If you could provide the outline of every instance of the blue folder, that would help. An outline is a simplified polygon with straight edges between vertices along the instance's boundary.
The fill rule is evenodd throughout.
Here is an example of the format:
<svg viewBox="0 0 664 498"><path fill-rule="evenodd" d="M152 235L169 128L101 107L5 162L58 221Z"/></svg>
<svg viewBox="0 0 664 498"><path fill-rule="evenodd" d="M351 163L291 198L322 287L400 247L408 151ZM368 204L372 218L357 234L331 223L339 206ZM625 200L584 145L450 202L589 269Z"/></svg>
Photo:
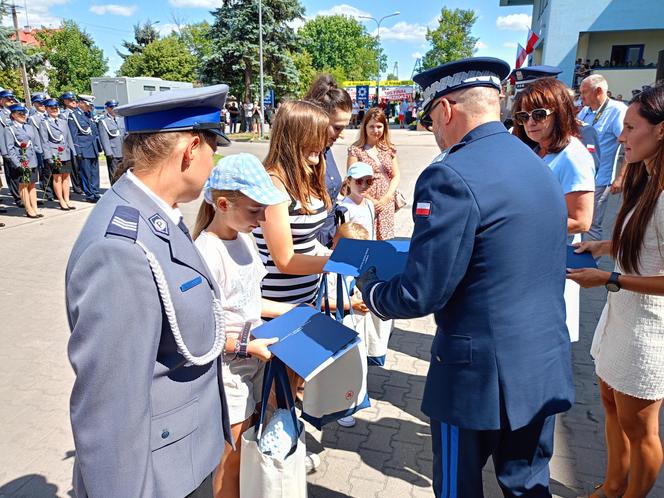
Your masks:
<svg viewBox="0 0 664 498"><path fill-rule="evenodd" d="M257 338L267 338L278 337L280 341L268 347L270 351L285 364L307 381L357 344L361 340L356 332L333 319L306 305L301 305L288 312L252 330L252 335Z"/></svg>
<svg viewBox="0 0 664 498"><path fill-rule="evenodd" d="M403 272L407 261L410 239L393 239L386 241L378 241L350 239L340 239L337 245L325 266L323 271L356 277L372 266L376 267L378 277L382 280L389 280L395 275Z"/></svg>
<svg viewBox="0 0 664 498"><path fill-rule="evenodd" d="M590 252L575 253L576 248L571 246L567 246L567 256L566 267L571 269L594 268L598 267L596 261Z"/></svg>

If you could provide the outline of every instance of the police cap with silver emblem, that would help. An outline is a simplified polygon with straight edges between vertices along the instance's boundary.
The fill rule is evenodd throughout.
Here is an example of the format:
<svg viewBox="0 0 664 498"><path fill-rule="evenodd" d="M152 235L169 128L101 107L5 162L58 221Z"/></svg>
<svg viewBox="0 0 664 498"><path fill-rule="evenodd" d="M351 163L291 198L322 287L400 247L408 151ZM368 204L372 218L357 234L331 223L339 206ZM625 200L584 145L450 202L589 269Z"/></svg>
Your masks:
<svg viewBox="0 0 664 498"><path fill-rule="evenodd" d="M531 81L542 78L549 77L557 77L562 71L559 67L547 65L539 65L535 66L531 66L514 69L510 75L512 77L518 82L524 81Z"/></svg>
<svg viewBox="0 0 664 498"><path fill-rule="evenodd" d="M27 108L22 104L21 103L17 103L12 105L8 108L11 113L16 112L20 112L25 113L27 112Z"/></svg>
<svg viewBox="0 0 664 498"><path fill-rule="evenodd" d="M195 130L206 131L216 134L219 138L219 145L229 145L230 141L221 130L221 110L224 106L229 87L222 84L206 87L160 92L143 99L117 107L115 112L124 117L126 130L128 134L143 133L154 133Z"/></svg>
<svg viewBox="0 0 664 498"><path fill-rule="evenodd" d="M43 103L45 107L55 107L55 108L59 107L59 104L57 100L52 98L45 100Z"/></svg>
<svg viewBox="0 0 664 498"><path fill-rule="evenodd" d="M31 95L31 103L42 103L46 100L48 99L48 95L46 93L40 92L36 92Z"/></svg>
<svg viewBox="0 0 664 498"><path fill-rule="evenodd" d="M82 101L88 104L93 104L96 98L95 96L83 94L79 94L78 97L79 101Z"/></svg>
<svg viewBox="0 0 664 498"><path fill-rule="evenodd" d="M72 91L67 91L62 94L60 98L63 100L76 100L76 96L74 92Z"/></svg>
<svg viewBox="0 0 664 498"><path fill-rule="evenodd" d="M105 103L105 107L115 108L115 107L119 106L119 104L117 100L110 100L106 102Z"/></svg>
<svg viewBox="0 0 664 498"><path fill-rule="evenodd" d="M440 97L455 91L473 87L482 86L494 88L499 92L501 88L501 81L505 79L511 70L509 64L500 59L489 57L473 57L450 62L415 75L413 79L422 89L424 115L420 120L428 122L428 116L433 102Z"/></svg>
<svg viewBox="0 0 664 498"><path fill-rule="evenodd" d="M15 96L12 90L8 89L5 89L0 92L0 98L2 98L16 100Z"/></svg>

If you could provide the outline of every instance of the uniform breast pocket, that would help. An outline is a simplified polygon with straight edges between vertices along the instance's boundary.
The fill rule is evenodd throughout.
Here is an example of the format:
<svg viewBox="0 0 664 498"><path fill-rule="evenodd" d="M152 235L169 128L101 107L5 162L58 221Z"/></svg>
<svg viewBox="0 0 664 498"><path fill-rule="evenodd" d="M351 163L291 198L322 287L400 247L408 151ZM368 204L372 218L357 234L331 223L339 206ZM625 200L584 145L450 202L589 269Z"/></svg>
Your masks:
<svg viewBox="0 0 664 498"><path fill-rule="evenodd" d="M463 365L472 363L472 338L468 336L452 334L445 334L439 333L434 340L432 351L435 361L441 364L448 365Z"/></svg>
<svg viewBox="0 0 664 498"><path fill-rule="evenodd" d="M194 432L198 427L198 403L195 399L182 406L152 418L151 431L151 450L155 451L179 441Z"/></svg>

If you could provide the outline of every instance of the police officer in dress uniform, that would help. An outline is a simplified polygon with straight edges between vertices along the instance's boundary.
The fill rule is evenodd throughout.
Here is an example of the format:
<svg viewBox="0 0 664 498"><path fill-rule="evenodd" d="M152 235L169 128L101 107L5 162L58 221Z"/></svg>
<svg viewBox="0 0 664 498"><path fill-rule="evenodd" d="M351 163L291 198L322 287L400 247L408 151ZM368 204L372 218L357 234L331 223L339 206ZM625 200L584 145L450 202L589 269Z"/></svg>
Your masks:
<svg viewBox="0 0 664 498"><path fill-rule="evenodd" d="M63 109L59 117L68 123L68 121L70 116L78 107L77 97L73 91L67 91L62 94L60 98L63 104ZM72 188L75 193L80 195L84 194L80 172L80 168L79 161L75 155L72 159L72 171L70 176L72 184Z"/></svg>
<svg viewBox="0 0 664 498"><path fill-rule="evenodd" d="M506 497L550 497L548 464L553 452L554 414L570 409L573 399L570 342L565 323L564 290L566 269L567 214L562 190L544 162L500 123L499 85L509 72L509 64L495 58L471 58L448 63L415 76L415 80L423 89L425 122L430 122L442 153L421 173L416 185L413 206L414 229L405 271L388 281L379 281L373 268L357 279L368 307L382 319L421 317L433 312L437 326L421 410L430 417L434 458L434 492L438 498L482 498L482 467L492 455L497 479Z"/></svg>
<svg viewBox="0 0 664 498"><path fill-rule="evenodd" d="M66 272L66 306L72 333L67 350L76 377L71 398L71 418L76 454L73 483L76 497L157 497L161 498L212 497L211 475L223 453L225 440L232 444L220 364L225 335L219 289L192 241L177 204L196 200L211 171L218 138L228 142L219 129L220 110L228 92L227 84L209 87L163 92L118 108L129 133L125 158L130 167L93 209L71 253ZM170 143L148 165L132 154L156 133L171 134Z"/></svg>
<svg viewBox="0 0 664 498"><path fill-rule="evenodd" d="M516 93L522 90L529 84L538 79L549 77L556 78L562 71L559 67L547 65L539 65L521 68L513 70L510 76L516 81ZM580 129L581 136L579 138L593 158L595 165L595 171L599 169L600 153L599 138L597 132L593 127L582 121L577 119Z"/></svg>
<svg viewBox="0 0 664 498"><path fill-rule="evenodd" d="M76 148L76 155L78 163L82 186L86 201L94 203L98 201L101 196L100 191L99 168L98 156L101 151L98 129L92 113L94 97L80 94L77 107L68 114L68 121L70 132Z"/></svg>
<svg viewBox="0 0 664 498"><path fill-rule="evenodd" d="M112 186L115 181L115 173L119 164L122 159L122 148L125 132L123 120L115 114L115 108L120 104L115 100L110 100L105 103L105 111L98 121L98 129L101 143L106 159L109 178Z"/></svg>
<svg viewBox="0 0 664 498"><path fill-rule="evenodd" d="M7 154L7 145L5 142L5 130L12 124L9 107L17 103L17 101L12 90L5 89L0 92L0 153L3 159L3 165L5 178L11 195L15 203L19 207L23 207L23 203L20 197L18 183L19 185L20 171L13 167L11 162Z"/></svg>
<svg viewBox="0 0 664 498"><path fill-rule="evenodd" d="M40 124L46 116L46 111L43 103L50 98L45 92L37 92L32 94L31 99L32 106L28 113L28 123L33 126L36 132L37 144L37 156L39 172L39 180L46 200L54 200L53 194L51 174L47 164L44 160L44 155L39 133Z"/></svg>

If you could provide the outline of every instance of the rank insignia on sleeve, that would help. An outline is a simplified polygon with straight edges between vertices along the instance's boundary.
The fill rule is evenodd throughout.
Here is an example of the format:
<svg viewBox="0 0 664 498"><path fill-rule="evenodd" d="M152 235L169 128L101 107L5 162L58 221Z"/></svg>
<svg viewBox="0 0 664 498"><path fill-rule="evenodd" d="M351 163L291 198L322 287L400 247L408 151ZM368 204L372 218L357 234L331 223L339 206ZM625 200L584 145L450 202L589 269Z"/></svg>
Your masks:
<svg viewBox="0 0 664 498"><path fill-rule="evenodd" d="M419 217L429 217L431 212L431 203L429 202L418 202L416 205L415 215Z"/></svg>
<svg viewBox="0 0 664 498"><path fill-rule="evenodd" d="M149 221L155 230L160 233L167 236L169 235L168 223L158 214L155 214L149 218Z"/></svg>

